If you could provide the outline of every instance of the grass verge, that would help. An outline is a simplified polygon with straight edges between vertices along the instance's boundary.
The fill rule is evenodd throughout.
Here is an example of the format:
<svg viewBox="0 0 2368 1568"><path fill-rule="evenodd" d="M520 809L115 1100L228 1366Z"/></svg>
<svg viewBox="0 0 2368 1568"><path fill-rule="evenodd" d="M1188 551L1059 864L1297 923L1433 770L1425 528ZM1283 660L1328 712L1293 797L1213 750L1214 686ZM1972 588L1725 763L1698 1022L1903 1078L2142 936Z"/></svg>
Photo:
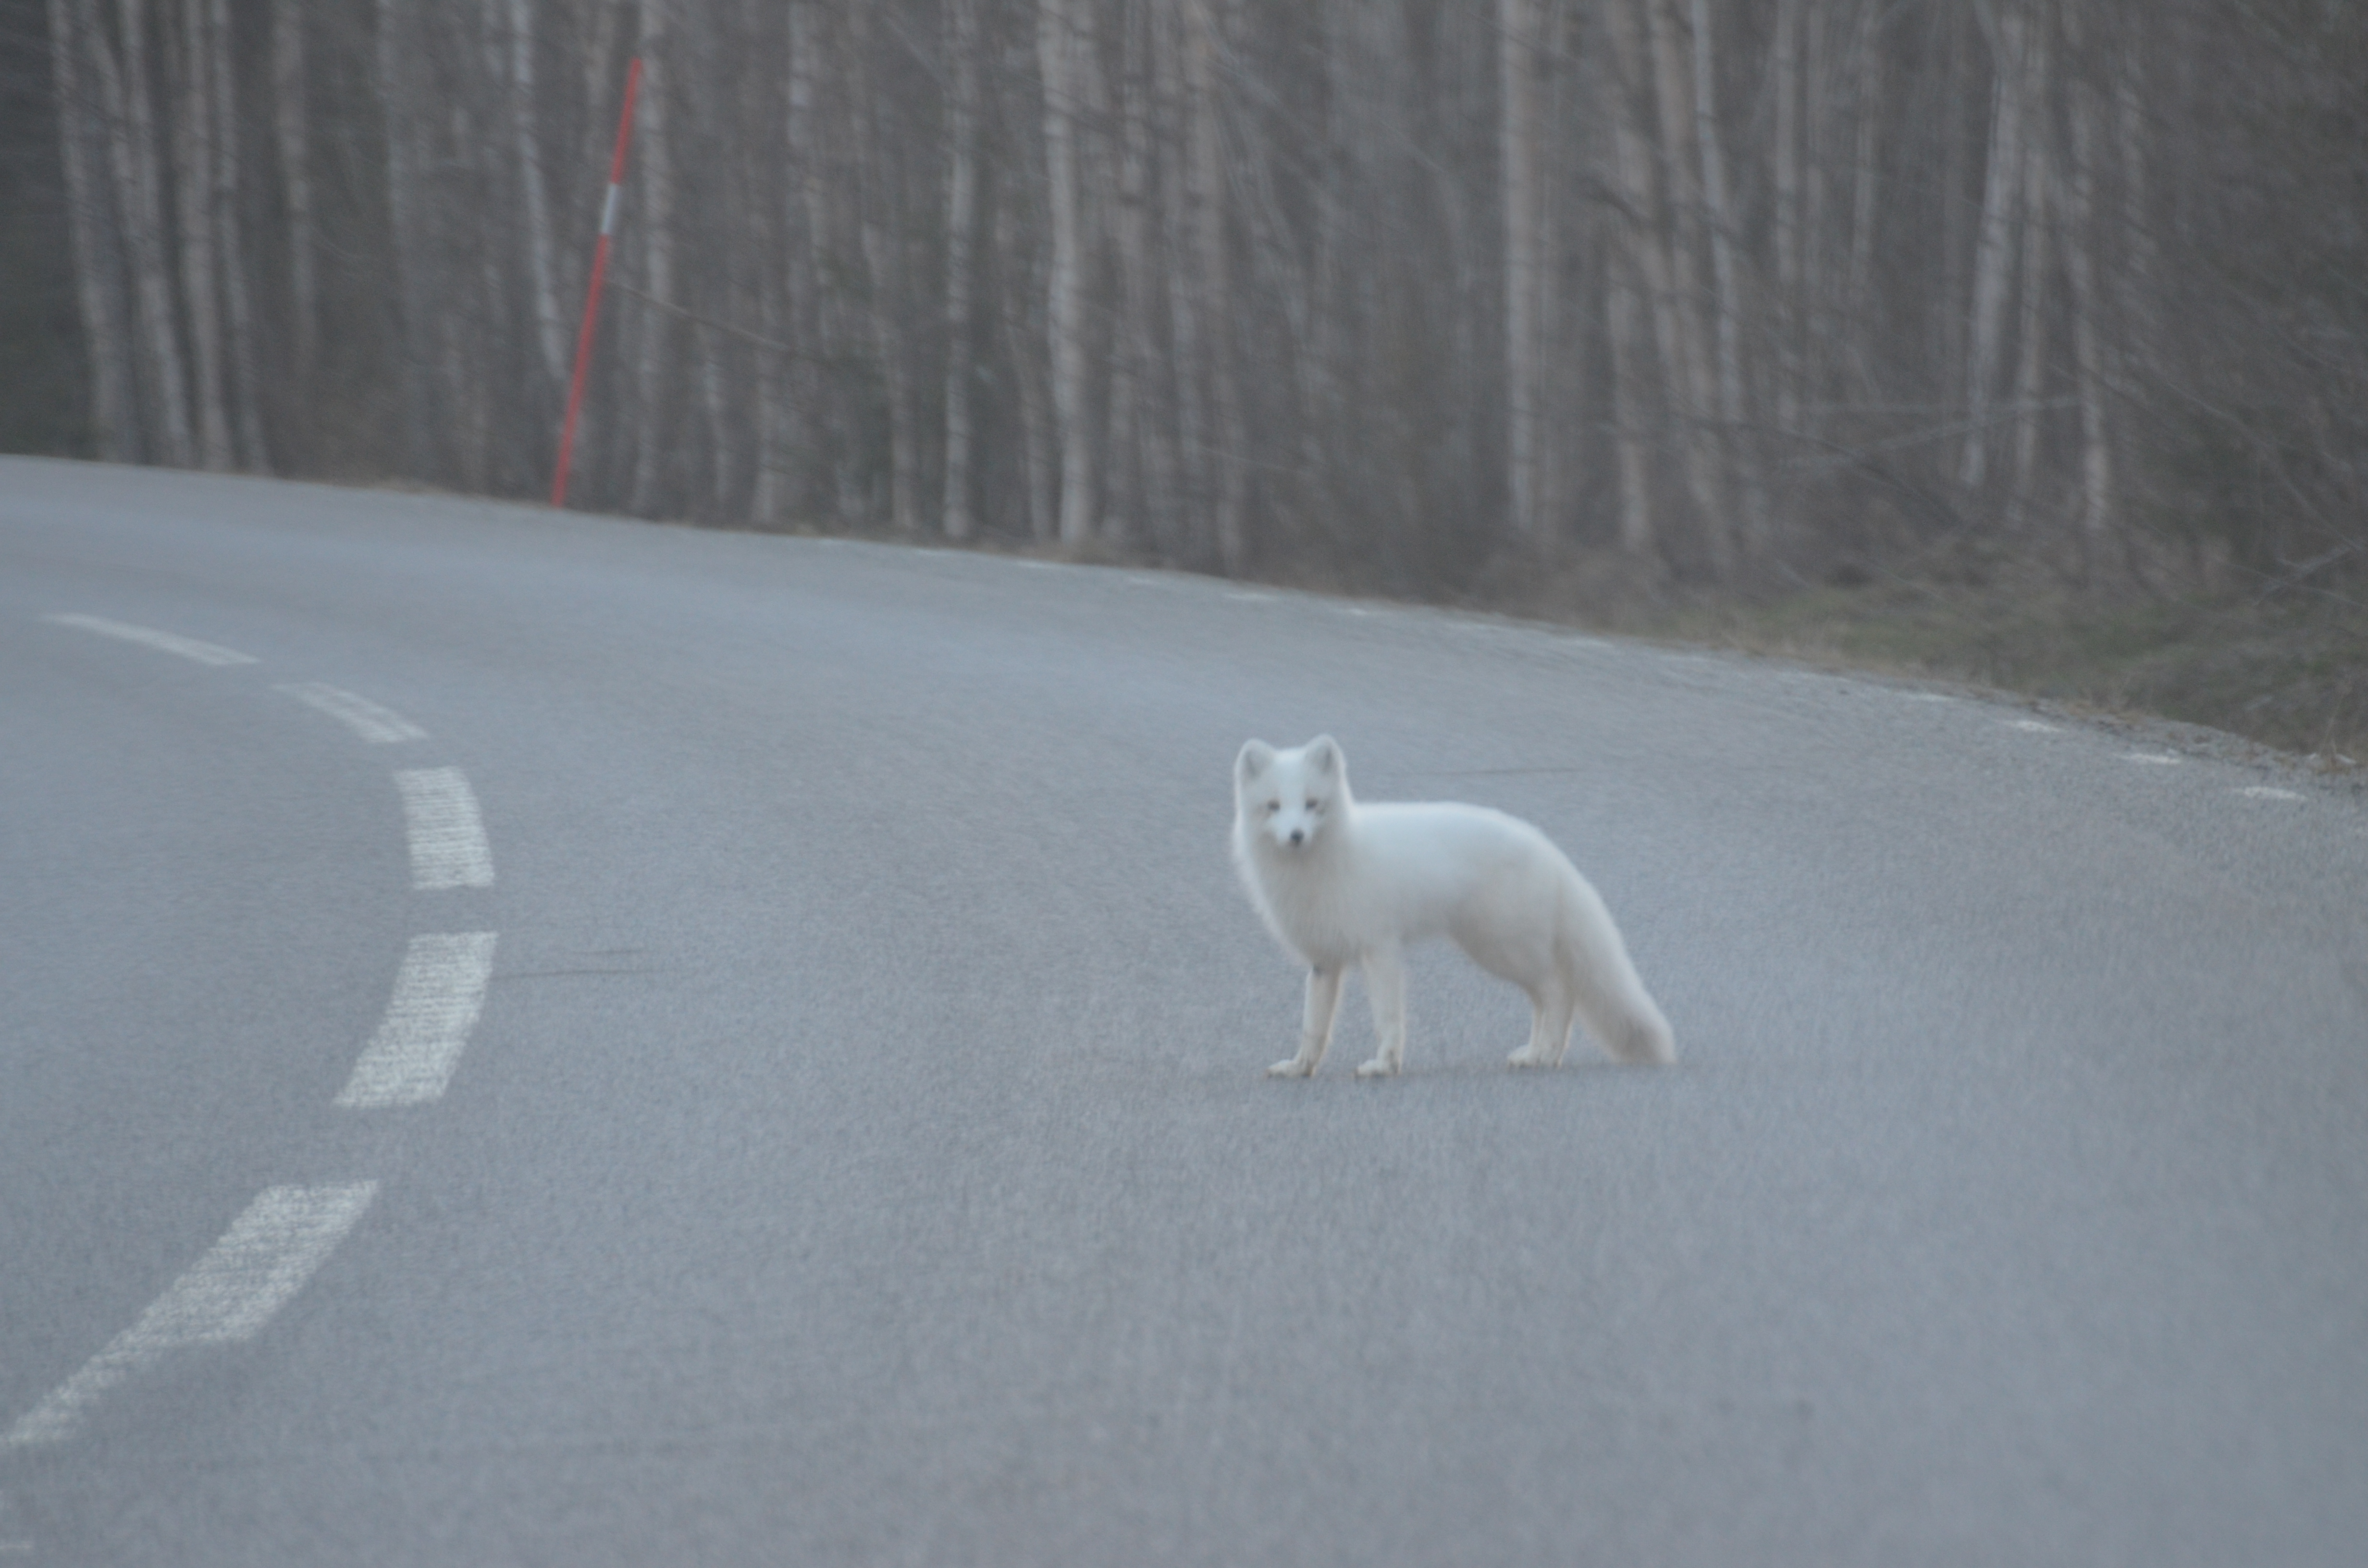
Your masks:
<svg viewBox="0 0 2368 1568"><path fill-rule="evenodd" d="M2298 756L2315 767L2368 778L2368 603L2337 591L2287 587L2270 593L2097 598L2037 573L2025 581L1971 583L1873 577L1850 586L1804 585L1786 594L1747 596L1662 592L1584 566L1531 585L1510 608L1612 631L1720 646L1821 665L1995 687L2097 714L2158 717L2227 732Z"/></svg>

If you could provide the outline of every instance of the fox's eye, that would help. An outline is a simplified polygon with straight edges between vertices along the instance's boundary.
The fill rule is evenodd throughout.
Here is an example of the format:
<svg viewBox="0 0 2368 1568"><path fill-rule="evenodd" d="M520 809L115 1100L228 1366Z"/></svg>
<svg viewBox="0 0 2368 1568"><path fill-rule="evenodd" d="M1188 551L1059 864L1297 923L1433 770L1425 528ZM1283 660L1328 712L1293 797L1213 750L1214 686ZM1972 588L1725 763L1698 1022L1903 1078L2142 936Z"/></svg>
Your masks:
<svg viewBox="0 0 2368 1568"><path fill-rule="evenodd" d="M1269 814L1272 814L1280 811L1280 801L1269 801L1266 806L1266 810Z"/></svg>
<svg viewBox="0 0 2368 1568"><path fill-rule="evenodd" d="M1320 811L1321 807L1319 801L1311 798L1306 802L1306 809L1312 812Z"/></svg>

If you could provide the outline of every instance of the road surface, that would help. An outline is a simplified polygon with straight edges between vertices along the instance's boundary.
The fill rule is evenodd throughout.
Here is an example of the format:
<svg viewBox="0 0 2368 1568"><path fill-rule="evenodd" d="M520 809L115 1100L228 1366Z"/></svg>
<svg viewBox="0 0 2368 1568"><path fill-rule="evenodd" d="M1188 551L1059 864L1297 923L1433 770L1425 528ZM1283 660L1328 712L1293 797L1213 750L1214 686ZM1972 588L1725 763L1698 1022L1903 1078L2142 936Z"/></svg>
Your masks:
<svg viewBox="0 0 2368 1568"><path fill-rule="evenodd" d="M1476 618L976 554L697 531L443 498L6 460L0 484L0 1563L2351 1563L2368 1517L2368 808L2299 774L2008 704ZM1300 979L1235 889L1224 848L1236 748L1336 734L1363 797L1475 799L1538 822L1599 885L1679 1037L1677 1067L1508 1072L1527 1004L1442 948L1413 963L1406 1075L1356 1083L1371 1027L1357 998L1316 1080L1267 1080L1295 1030Z"/></svg>

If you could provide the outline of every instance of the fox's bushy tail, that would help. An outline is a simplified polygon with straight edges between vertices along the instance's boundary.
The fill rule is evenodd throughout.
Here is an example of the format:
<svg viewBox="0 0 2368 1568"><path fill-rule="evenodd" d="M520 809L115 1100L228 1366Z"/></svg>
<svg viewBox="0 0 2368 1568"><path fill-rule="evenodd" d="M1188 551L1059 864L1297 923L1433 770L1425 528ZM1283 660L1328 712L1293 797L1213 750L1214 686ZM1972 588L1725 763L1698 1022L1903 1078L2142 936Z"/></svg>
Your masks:
<svg viewBox="0 0 2368 1568"><path fill-rule="evenodd" d="M1675 1062L1674 1032L1635 971L1618 929L1601 898L1583 878L1575 875L1565 890L1560 957L1585 1028L1615 1060L1631 1064L1666 1064Z"/></svg>

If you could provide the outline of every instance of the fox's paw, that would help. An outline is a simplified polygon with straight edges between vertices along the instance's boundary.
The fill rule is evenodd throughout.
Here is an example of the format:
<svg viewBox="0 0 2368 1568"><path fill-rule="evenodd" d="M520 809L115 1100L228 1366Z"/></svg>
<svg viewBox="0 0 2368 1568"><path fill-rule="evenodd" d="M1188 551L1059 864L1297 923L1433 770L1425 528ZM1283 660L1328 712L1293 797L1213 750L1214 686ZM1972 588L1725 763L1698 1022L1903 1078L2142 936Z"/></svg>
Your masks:
<svg viewBox="0 0 2368 1568"><path fill-rule="evenodd" d="M1273 1063L1266 1070L1269 1077L1305 1077L1311 1075L1314 1069L1313 1063L1304 1062L1300 1059L1296 1057Z"/></svg>
<svg viewBox="0 0 2368 1568"><path fill-rule="evenodd" d="M1399 1070L1396 1063L1379 1055L1357 1066L1356 1075L1360 1078L1371 1078L1395 1075Z"/></svg>
<svg viewBox="0 0 2368 1568"><path fill-rule="evenodd" d="M1508 1059L1508 1064L1515 1068L1545 1067L1554 1065L1553 1059L1533 1051L1527 1046L1511 1053Z"/></svg>

